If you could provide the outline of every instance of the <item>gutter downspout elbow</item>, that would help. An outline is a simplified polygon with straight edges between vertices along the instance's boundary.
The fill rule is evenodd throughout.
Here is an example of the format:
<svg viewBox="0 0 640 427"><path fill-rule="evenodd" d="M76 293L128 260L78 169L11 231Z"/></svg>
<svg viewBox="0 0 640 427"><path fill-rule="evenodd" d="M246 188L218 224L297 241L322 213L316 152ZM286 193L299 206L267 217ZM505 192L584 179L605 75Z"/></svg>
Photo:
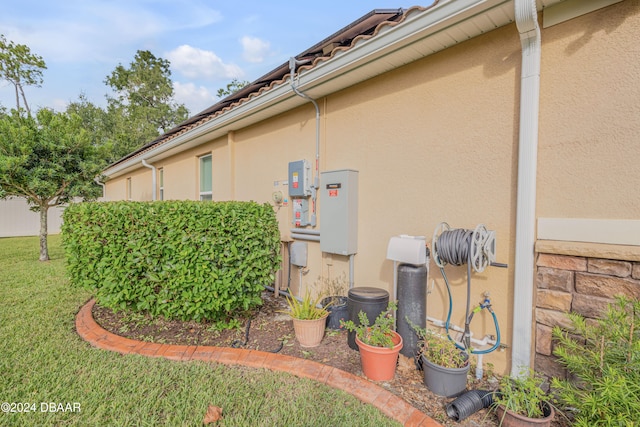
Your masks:
<svg viewBox="0 0 640 427"><path fill-rule="evenodd" d="M106 185L102 182L100 181L100 177L95 177L94 180L94 182L102 187L102 198L105 198L106 200Z"/></svg>
<svg viewBox="0 0 640 427"><path fill-rule="evenodd" d="M531 364L533 332L533 299L534 285L536 197L539 99L540 94L541 37L535 0L514 0L516 23L520 36L522 52L520 103L519 140L516 225L513 327L511 376L523 376L522 368L529 368Z"/></svg>
<svg viewBox="0 0 640 427"><path fill-rule="evenodd" d="M147 163L145 159L142 159L141 162L143 166L148 168L151 169L152 173L152 201L156 201L157 200L156 193L156 168L152 165L148 163Z"/></svg>
<svg viewBox="0 0 640 427"><path fill-rule="evenodd" d="M312 227L316 226L317 218L316 214L317 196L317 191L319 188L319 172L320 146L320 137L319 133L320 125L320 111L318 103L312 98L298 89L295 84L295 73L296 65L305 63L309 61L299 61L294 57L290 57L289 63L291 88L295 94L310 101L314 106L316 111L315 152L315 169L316 167L314 182L312 189L312 199L313 203L310 223Z"/></svg>

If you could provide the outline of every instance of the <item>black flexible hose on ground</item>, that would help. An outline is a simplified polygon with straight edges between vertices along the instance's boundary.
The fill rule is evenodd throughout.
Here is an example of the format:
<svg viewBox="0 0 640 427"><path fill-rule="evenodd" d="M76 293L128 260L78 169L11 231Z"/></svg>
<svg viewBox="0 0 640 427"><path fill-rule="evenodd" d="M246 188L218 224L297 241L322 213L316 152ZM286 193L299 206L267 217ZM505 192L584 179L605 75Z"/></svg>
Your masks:
<svg viewBox="0 0 640 427"><path fill-rule="evenodd" d="M490 407L493 403L493 392L488 390L470 390L457 398L446 406L446 412L448 416L456 421L461 421L478 411Z"/></svg>
<svg viewBox="0 0 640 427"><path fill-rule="evenodd" d="M246 346L248 342L249 338L249 332L251 324L251 319L249 319L246 326L245 331L245 337L244 342L240 340L235 340L231 343L231 347L233 348L237 348Z"/></svg>
<svg viewBox="0 0 640 427"><path fill-rule="evenodd" d="M244 347L246 346L249 340L249 334L251 323L251 319L249 319L246 326L245 331L245 337L244 342L240 340L235 340L231 343L231 347L233 348L237 348ZM279 345L276 349L272 350L268 350L268 352L274 353L278 353L283 348L284 344L283 340L281 340Z"/></svg>

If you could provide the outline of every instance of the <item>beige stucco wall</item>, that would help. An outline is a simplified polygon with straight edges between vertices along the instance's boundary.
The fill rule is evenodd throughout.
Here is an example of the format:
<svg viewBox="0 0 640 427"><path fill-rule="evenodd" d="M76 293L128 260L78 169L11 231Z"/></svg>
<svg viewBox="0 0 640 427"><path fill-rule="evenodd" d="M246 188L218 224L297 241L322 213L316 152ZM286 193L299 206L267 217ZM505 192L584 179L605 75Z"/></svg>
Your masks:
<svg viewBox="0 0 640 427"><path fill-rule="evenodd" d="M541 217L615 219L637 219L640 212L640 174L637 169L640 164L639 123L640 117L640 44L640 3L636 1L625 1L544 30L542 54L537 214Z"/></svg>
<svg viewBox="0 0 640 427"><path fill-rule="evenodd" d="M443 220L455 228L473 228L480 223L497 232L497 261L509 264L509 269L489 268L483 273L472 273L471 303L476 305L488 291L501 324L502 343L511 346L518 128L521 49L517 30L512 24L317 101L321 109L320 139L320 170L354 169L359 171L358 253L355 257L355 286L373 286L392 290L393 264L385 258L388 239L399 234L426 235L429 242L436 226ZM543 30L538 197L538 216L633 218L639 211L638 147L636 134L640 128L637 78L640 74L636 43L639 18L637 2L626 2ZM315 164L315 110L310 103L296 109L156 163L165 170L165 199L197 199L197 156L213 152L214 200L249 200L270 203L273 190L286 191L287 163L304 158ZM318 243L309 242L308 267L292 270L292 290L319 289L323 281L348 276L348 257L321 253ZM431 263L427 316L445 319L448 305L444 283L438 269ZM466 290L466 267L447 267L454 298L453 324L463 325ZM477 338L494 333L491 317L485 312L474 317L472 330ZM135 200L151 199L137 186L150 185L150 170L142 169L132 175ZM126 175L106 183L109 200L124 198ZM483 357L501 372L509 368L509 351L499 351ZM284 240L291 226L291 203L276 210ZM322 222L322 191L318 203L319 230L332 226Z"/></svg>
<svg viewBox="0 0 640 427"><path fill-rule="evenodd" d="M135 170L131 173L106 182L106 200L112 201L117 200L127 200L128 196L128 179L131 179L131 190L130 199L134 201L152 200L152 177L151 170L140 165L140 169Z"/></svg>

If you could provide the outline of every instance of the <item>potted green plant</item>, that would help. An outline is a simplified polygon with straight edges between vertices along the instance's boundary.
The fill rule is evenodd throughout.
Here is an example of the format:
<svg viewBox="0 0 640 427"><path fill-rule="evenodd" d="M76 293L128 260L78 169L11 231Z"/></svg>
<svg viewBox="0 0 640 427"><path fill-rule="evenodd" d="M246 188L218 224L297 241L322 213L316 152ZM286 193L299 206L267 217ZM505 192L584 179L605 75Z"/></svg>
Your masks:
<svg viewBox="0 0 640 427"><path fill-rule="evenodd" d="M541 387L544 379L533 372L529 372L529 375L523 375L519 377L506 376L501 379L498 392L494 393L493 406L497 415L500 426L507 427L527 426L548 427L553 419L555 412L546 394Z"/></svg>
<svg viewBox="0 0 640 427"><path fill-rule="evenodd" d="M319 304L320 298L313 299L308 290L302 299L298 299L292 296L287 296L286 298L289 309L287 312L292 318L296 338L302 347L315 347L319 346L324 336L326 321L329 314L327 310Z"/></svg>
<svg viewBox="0 0 640 427"><path fill-rule="evenodd" d="M418 343L419 354L417 355L419 363L422 367L424 384L429 390L438 395L448 397L457 396L466 389L468 372L470 367L468 354L456 346L454 342L447 337L442 336L429 329L411 325L417 333L419 338Z"/></svg>
<svg viewBox="0 0 640 427"><path fill-rule="evenodd" d="M355 340L360 353L362 369L365 376L371 380L380 381L387 381L393 379L399 354L403 344L402 337L394 330L394 322L393 313L397 306L396 302L389 302L387 310L379 314L372 326L367 316L363 311L358 312L359 326L352 321L341 321L341 325L349 331L355 331Z"/></svg>

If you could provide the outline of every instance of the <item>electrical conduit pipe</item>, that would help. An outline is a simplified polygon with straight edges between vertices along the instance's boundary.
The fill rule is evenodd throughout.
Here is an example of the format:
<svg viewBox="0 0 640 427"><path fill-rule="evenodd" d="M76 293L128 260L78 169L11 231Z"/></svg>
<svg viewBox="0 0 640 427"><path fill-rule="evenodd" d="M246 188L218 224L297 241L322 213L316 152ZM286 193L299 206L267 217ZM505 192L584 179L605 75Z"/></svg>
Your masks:
<svg viewBox="0 0 640 427"><path fill-rule="evenodd" d="M520 35L522 50L519 135L518 177L517 192L515 266L514 279L514 296L511 376L521 376L522 367L530 367L531 361L532 341L534 260L537 163L541 49L541 36L537 18L536 0L514 0L516 25Z"/></svg>
<svg viewBox="0 0 640 427"><path fill-rule="evenodd" d="M320 156L319 152L320 137L319 139L320 119L320 111L318 103L312 98L298 89L295 85L295 69L297 64L302 64L308 62L307 60L299 61L294 57L290 57L289 63L291 88L295 94L310 101L314 105L316 112L315 147L315 166L316 170L315 173L314 184L312 187L312 211L310 223L312 227L316 226L317 219L316 215L317 195L317 191L319 188L319 160Z"/></svg>

